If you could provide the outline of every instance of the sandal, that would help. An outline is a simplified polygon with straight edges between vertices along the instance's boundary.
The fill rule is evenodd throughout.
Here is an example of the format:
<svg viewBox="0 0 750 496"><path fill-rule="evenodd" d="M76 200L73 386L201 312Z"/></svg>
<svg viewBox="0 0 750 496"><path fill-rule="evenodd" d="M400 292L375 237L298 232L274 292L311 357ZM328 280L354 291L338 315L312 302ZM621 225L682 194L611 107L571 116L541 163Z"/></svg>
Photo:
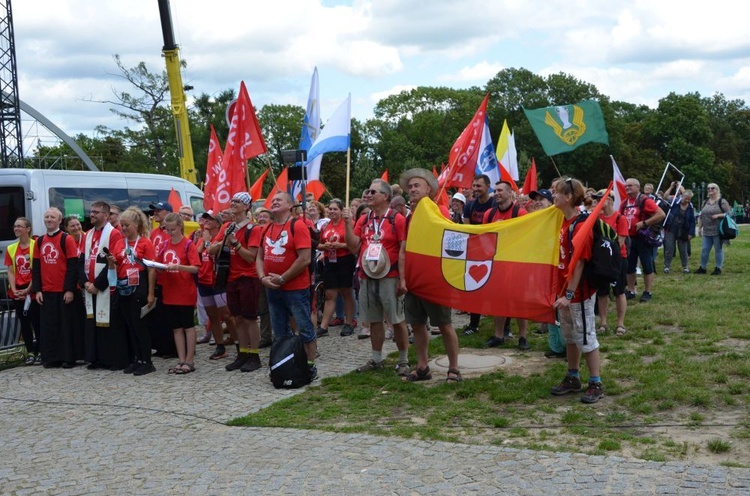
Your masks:
<svg viewBox="0 0 750 496"><path fill-rule="evenodd" d="M624 326L620 325L616 327L615 333L617 337L621 337L625 335L627 333L627 329Z"/></svg>
<svg viewBox="0 0 750 496"><path fill-rule="evenodd" d="M605 334L608 330L607 326L605 325L601 325L597 328L596 333L597 334Z"/></svg>
<svg viewBox="0 0 750 496"><path fill-rule="evenodd" d="M195 371L196 370L193 363L183 363L179 369L175 372L176 374L181 375L187 374Z"/></svg>
<svg viewBox="0 0 750 496"><path fill-rule="evenodd" d="M446 382L449 383L453 383L462 382L463 380L462 376L459 370L457 369L449 369L447 373Z"/></svg>
<svg viewBox="0 0 750 496"><path fill-rule="evenodd" d="M423 369L416 368L413 372L412 370L408 375L404 376L402 380L408 382L426 381L432 379L432 375L429 366L428 366Z"/></svg>
<svg viewBox="0 0 750 496"><path fill-rule="evenodd" d="M169 368L167 372L169 374L177 374L182 372L179 372L184 364L181 362L178 363L178 364L173 367Z"/></svg>

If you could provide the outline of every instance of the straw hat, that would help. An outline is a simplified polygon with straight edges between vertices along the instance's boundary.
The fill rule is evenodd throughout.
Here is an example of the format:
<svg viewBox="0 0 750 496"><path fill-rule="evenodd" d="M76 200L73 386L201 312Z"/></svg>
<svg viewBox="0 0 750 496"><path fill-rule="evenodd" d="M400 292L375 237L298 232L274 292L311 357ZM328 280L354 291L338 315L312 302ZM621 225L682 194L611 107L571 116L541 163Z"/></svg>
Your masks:
<svg viewBox="0 0 750 496"><path fill-rule="evenodd" d="M413 168L401 173L399 184L404 191L404 192L408 193L408 184L409 180L415 177L421 178L427 182L430 188L430 198L434 199L439 192L439 185L437 179L431 172L423 168Z"/></svg>
<svg viewBox="0 0 750 496"><path fill-rule="evenodd" d="M367 260L363 257L362 262L361 260L363 270L367 276L373 279L380 279L385 277L390 272L391 266L387 251L385 248L381 249L377 262L376 260Z"/></svg>

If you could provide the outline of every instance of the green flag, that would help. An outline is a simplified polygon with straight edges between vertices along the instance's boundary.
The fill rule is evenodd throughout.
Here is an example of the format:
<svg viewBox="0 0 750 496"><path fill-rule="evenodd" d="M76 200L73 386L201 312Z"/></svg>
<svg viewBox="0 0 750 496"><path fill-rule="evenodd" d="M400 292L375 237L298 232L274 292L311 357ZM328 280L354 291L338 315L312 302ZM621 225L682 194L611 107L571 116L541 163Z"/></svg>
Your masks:
<svg viewBox="0 0 750 496"><path fill-rule="evenodd" d="M571 151L585 143L594 142L609 144L607 133L602 112L598 102L593 100L585 100L575 104L556 106L537 109L523 109L545 152L549 155L555 155Z"/></svg>

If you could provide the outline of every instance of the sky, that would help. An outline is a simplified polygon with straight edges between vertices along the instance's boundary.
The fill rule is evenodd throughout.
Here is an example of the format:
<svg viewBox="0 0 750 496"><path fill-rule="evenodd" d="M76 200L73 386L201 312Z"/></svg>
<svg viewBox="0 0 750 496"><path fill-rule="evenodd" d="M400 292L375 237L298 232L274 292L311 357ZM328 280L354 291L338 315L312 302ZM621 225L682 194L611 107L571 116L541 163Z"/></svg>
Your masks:
<svg viewBox="0 0 750 496"><path fill-rule="evenodd" d="M187 62L182 81L196 88L187 95L216 94L245 82L254 105L293 104L305 107L314 66L319 69L321 114L324 123L350 92L352 96L352 116L362 121L372 117L375 104L384 97L419 86L481 87L502 69L522 67L542 76L563 72L591 84L612 99L655 107L669 93L699 92L704 97L716 93L750 102L750 34L741 1L715 0L709 3L692 1L548 0L291 0L256 1L216 0L171 0L171 14L181 58ZM94 136L98 124L117 129L129 124L109 111L112 106L92 101L112 99L113 91L133 91L127 83L118 77L113 54L119 54L126 68L144 61L153 73L165 68L161 52L163 44L157 0L12 0L20 97L72 136L81 133ZM28 129L24 147L34 131Z"/></svg>

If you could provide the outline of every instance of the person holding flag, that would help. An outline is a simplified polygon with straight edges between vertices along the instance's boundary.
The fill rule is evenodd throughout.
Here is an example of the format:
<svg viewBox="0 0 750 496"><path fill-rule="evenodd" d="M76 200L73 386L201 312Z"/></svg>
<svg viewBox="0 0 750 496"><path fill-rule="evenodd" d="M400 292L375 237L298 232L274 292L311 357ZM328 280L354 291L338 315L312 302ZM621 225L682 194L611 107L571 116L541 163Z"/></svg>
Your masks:
<svg viewBox="0 0 750 496"><path fill-rule="evenodd" d="M554 307L558 312L561 331L566 342L568 369L567 374L560 384L551 389L551 394L556 396L581 392L579 362L583 353L589 373L588 387L580 401L588 404L595 403L604 396L600 375L600 364L599 345L596 334L594 309L596 304L596 292L582 276L585 263L591 258L593 221L597 220L601 206L591 215L590 222L583 222L585 214L579 215L578 207L582 204L585 194L585 189L582 183L575 179L562 177L556 180L552 187L555 207L562 211L564 217L559 236L560 250L558 286L555 293L560 295L554 303Z"/></svg>

